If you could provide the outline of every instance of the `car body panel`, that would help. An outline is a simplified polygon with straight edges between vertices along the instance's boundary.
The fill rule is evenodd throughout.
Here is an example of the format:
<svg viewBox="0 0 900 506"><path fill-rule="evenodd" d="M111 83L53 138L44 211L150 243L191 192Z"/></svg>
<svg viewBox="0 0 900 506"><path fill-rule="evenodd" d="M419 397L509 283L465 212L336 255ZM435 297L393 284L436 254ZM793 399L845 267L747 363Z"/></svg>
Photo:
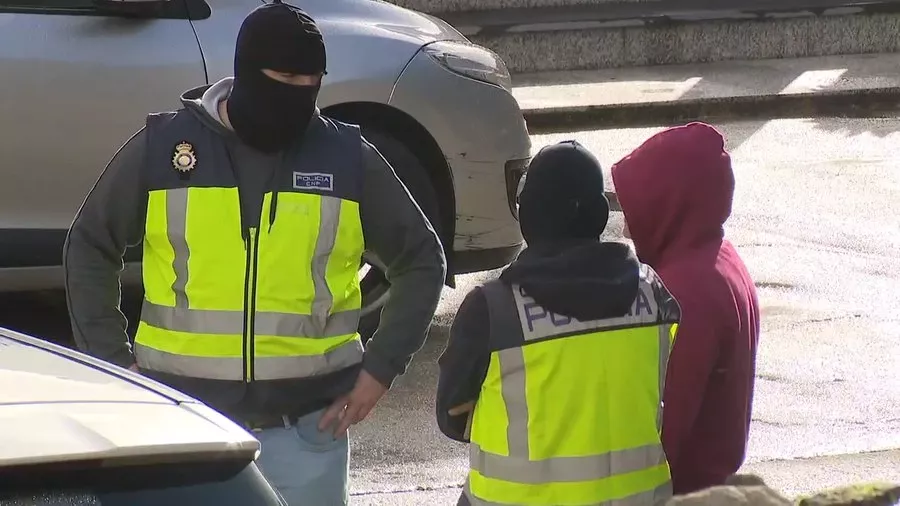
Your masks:
<svg viewBox="0 0 900 506"><path fill-rule="evenodd" d="M236 431L224 431L194 412L173 404L122 403L95 402L81 403L24 404L0 406L0 443L0 466L38 464L36 463L126 458L135 462L152 456L184 454L249 453L250 459L259 448L259 443L248 434L241 438Z"/></svg>
<svg viewBox="0 0 900 506"><path fill-rule="evenodd" d="M65 354L53 353L39 347L25 345L0 335L0 386L23 385L25 388L3 388L0 392L0 406L27 403L79 402L86 403L100 402L117 403L174 404L173 400L137 384L126 381L111 375L103 370L74 361Z"/></svg>
<svg viewBox="0 0 900 506"><path fill-rule="evenodd" d="M78 351L8 329L0 327L0 353L4 350L9 351L9 346L25 346L48 352L68 360L79 363L108 375L125 380L135 385L150 391L155 394L164 397L173 403L188 403L199 402L193 398L175 389L155 381L147 377ZM55 364L48 359L45 363L49 364L50 368L37 369L39 373L54 374ZM94 400L114 400L116 398L102 397ZM0 389L0 403L1 405L4 393Z"/></svg>
<svg viewBox="0 0 900 506"><path fill-rule="evenodd" d="M0 96L0 142L2 181L0 185L0 291L58 288L62 285L61 250L67 229L82 201L114 153L142 125L147 112L177 109L181 92L204 82L213 82L232 73L234 41L244 16L262 2L255 0L209 0L211 16L201 19L127 19L107 16L4 12L0 1ZM458 31L439 19L376 0L295 0L295 4L307 10L322 27L329 54L328 72L318 99L322 109L341 104L375 103L398 108L424 128L440 148L449 168L457 209L456 237L451 248L461 253L506 249L521 242L505 193L504 166L510 158L527 157L529 141L520 110L508 90L460 76L420 52L422 46L437 41L466 41ZM123 282L139 282L131 265ZM488 262L489 269L504 263L505 256Z"/></svg>
<svg viewBox="0 0 900 506"><path fill-rule="evenodd" d="M435 137L453 170L454 189L457 195L457 221L454 245L456 251L503 248L520 245L522 240L517 220L510 210L503 166L509 161L530 158L531 142L517 102L508 91L455 73L440 65L421 50L406 67L397 84L389 105L417 117L427 130L441 133ZM444 103L462 103L467 107L447 108ZM510 121L511 116L519 118L517 122Z"/></svg>
<svg viewBox="0 0 900 506"><path fill-rule="evenodd" d="M116 150L143 125L147 112L178 107L181 90L205 81L202 58L189 21L173 19L132 20L112 17L6 13L0 15L0 91L1 159L3 183L0 187L0 229L67 229L84 198ZM158 40L160 44L146 44L147 40Z"/></svg>
<svg viewBox="0 0 900 506"><path fill-rule="evenodd" d="M530 156L531 143L523 116L516 100L507 90L460 75L440 65L423 51L419 51L405 69L397 83L389 104L413 116L431 132L440 132L438 143L449 160L464 158L470 161L504 163L508 160L526 158ZM459 103L460 107L446 107L446 103Z"/></svg>
<svg viewBox="0 0 900 506"><path fill-rule="evenodd" d="M249 433L223 416L193 399L139 375L70 350L0 328L0 466L5 466L92 459L128 459L135 464L153 457L191 454L244 456L250 460L255 458L260 448L258 441Z"/></svg>
<svg viewBox="0 0 900 506"><path fill-rule="evenodd" d="M392 4L371 0L297 0L293 3L313 16L323 33L328 53L327 73L319 97L319 106L323 109L336 104L351 102L387 103L396 80L407 63L423 45L436 40L466 40L460 33L441 20L396 7ZM260 3L252 0L213 0L211 18L193 21L206 62L209 80L213 82L233 74L234 39L245 16Z"/></svg>

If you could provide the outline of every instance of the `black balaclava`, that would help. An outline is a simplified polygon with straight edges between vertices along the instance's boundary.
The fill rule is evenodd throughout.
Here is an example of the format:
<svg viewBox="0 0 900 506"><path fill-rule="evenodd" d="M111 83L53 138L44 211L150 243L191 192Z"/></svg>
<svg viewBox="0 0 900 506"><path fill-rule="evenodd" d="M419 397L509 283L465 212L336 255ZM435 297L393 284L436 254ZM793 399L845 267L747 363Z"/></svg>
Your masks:
<svg viewBox="0 0 900 506"><path fill-rule="evenodd" d="M292 74L315 75L324 74L326 69L326 56L323 38L314 20L298 8L284 4L277 2L258 7L247 16L240 29L236 43L233 87L227 102L229 120L240 139L253 148L269 153L286 149L303 134L315 111L319 86L297 86L276 81L262 73L262 68Z"/></svg>
<svg viewBox="0 0 900 506"><path fill-rule="evenodd" d="M549 246L556 242L584 239L599 239L608 222L609 214L609 204L605 195L602 168L596 157L576 141L565 141L544 147L531 161L519 200L519 218L522 234L529 246Z"/></svg>

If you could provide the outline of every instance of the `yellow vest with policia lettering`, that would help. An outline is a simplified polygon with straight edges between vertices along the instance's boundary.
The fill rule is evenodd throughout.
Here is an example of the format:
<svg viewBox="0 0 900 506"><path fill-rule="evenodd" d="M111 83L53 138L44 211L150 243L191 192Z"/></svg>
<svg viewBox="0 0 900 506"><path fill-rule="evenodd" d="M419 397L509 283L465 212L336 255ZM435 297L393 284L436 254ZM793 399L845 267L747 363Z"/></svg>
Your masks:
<svg viewBox="0 0 900 506"><path fill-rule="evenodd" d="M149 189L142 264L145 298L135 342L135 357L140 368L185 377L244 382L306 378L332 372L360 363L363 349L357 331L361 300L358 272L364 245L359 209L362 181L361 138L358 128L318 116L313 118L302 143L287 153L264 198L258 227L246 227L242 222L238 186L224 139L184 108L178 112L150 115L147 121L148 158L145 165L145 182Z"/></svg>
<svg viewBox="0 0 900 506"><path fill-rule="evenodd" d="M470 470L464 492L472 505L581 506L595 505L650 506L664 503L671 495L670 471L661 444L661 405L667 362L680 317L680 308L650 267L642 266L638 294L627 316L584 322L551 313L540 306L517 285L510 287L495 280L484 287L491 321L491 354L489 367L473 414L470 443Z"/></svg>

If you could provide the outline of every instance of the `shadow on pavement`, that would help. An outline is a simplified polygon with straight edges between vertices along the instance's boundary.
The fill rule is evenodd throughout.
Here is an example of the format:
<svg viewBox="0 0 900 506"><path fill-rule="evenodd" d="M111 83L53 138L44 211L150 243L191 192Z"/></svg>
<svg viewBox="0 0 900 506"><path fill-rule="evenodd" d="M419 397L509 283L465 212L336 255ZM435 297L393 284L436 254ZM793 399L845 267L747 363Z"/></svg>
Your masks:
<svg viewBox="0 0 900 506"><path fill-rule="evenodd" d="M869 134L881 138L886 137L899 131L898 124L894 118L872 118L864 123L860 122L837 122L831 121L827 118L814 118L806 120L815 125L815 128L822 131L839 134L845 137L856 137L863 134Z"/></svg>

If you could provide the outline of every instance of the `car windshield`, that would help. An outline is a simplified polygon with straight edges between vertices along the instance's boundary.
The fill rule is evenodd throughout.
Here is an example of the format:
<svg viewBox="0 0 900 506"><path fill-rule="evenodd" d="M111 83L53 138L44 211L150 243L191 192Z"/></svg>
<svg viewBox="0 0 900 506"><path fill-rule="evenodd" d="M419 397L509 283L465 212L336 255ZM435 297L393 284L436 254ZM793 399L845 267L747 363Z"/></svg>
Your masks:
<svg viewBox="0 0 900 506"><path fill-rule="evenodd" d="M143 465L123 465L111 467L109 463L99 462L44 466L32 466L13 469L0 469L0 506L159 506L163 505L220 506L286 506L279 496L269 484L253 461L213 461Z"/></svg>

